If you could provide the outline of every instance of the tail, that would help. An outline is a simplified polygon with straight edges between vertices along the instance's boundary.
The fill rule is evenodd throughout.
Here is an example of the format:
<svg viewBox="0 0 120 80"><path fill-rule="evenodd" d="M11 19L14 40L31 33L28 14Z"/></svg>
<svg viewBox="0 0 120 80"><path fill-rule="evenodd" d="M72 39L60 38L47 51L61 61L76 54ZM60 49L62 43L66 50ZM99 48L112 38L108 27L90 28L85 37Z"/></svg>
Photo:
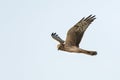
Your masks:
<svg viewBox="0 0 120 80"><path fill-rule="evenodd" d="M98 54L97 53L96 51L90 51L82 49L79 49L79 53L82 53L93 56Z"/></svg>

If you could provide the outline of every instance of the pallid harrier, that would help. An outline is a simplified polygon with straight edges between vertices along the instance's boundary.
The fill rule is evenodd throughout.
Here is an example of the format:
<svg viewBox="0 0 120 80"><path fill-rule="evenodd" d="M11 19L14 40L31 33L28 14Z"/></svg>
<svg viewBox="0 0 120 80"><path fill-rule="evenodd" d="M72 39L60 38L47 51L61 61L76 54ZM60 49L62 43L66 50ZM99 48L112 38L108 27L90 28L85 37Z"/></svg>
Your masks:
<svg viewBox="0 0 120 80"><path fill-rule="evenodd" d="M91 23L92 22L96 19L94 14L94 17L93 15L89 15L89 16L85 18L84 16L77 24L76 24L71 28L68 30L67 34L66 41L62 40L56 33L52 33L51 35L53 39L57 40L60 44L57 45L58 50L60 50L70 52L82 53L90 55L97 55L97 52L95 51L90 51L79 48L79 44L82 38L84 33L88 27Z"/></svg>

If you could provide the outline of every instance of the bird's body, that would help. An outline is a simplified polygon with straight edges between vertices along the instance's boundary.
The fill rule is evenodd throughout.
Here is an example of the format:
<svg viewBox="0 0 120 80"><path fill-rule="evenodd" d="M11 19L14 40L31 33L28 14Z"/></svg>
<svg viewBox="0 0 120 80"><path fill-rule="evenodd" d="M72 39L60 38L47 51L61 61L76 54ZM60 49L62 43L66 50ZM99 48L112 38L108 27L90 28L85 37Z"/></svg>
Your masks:
<svg viewBox="0 0 120 80"><path fill-rule="evenodd" d="M58 50L67 51L67 52L71 52L74 53L72 52L78 53L82 53L90 55L96 55L98 53L95 51L91 51L85 50L76 46L67 46L64 44L58 44L57 48L58 46Z"/></svg>
<svg viewBox="0 0 120 80"><path fill-rule="evenodd" d="M81 41L84 34L84 33L88 27L91 23L92 22L96 19L95 16L89 15L91 16L86 17L88 18L83 18L76 24L71 28L68 30L67 34L66 41L62 40L56 33L52 33L51 36L56 40L60 42L60 44L58 44L57 48L58 46L58 50L66 51L69 52L84 53L90 55L95 55L98 53L95 51L90 51L79 48L79 45Z"/></svg>

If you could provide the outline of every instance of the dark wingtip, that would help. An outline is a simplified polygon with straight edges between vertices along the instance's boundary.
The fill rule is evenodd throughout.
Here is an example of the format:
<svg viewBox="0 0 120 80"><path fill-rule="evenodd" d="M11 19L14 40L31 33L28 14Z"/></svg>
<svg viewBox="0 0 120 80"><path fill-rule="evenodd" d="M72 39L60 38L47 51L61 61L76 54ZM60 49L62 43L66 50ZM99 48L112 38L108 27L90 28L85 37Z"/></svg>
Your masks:
<svg viewBox="0 0 120 80"><path fill-rule="evenodd" d="M53 34L55 33L51 33L51 37Z"/></svg>
<svg viewBox="0 0 120 80"><path fill-rule="evenodd" d="M97 16L95 15L91 14L87 17L95 18Z"/></svg>
<svg viewBox="0 0 120 80"><path fill-rule="evenodd" d="M56 33L53 32L51 35L52 36L56 34Z"/></svg>

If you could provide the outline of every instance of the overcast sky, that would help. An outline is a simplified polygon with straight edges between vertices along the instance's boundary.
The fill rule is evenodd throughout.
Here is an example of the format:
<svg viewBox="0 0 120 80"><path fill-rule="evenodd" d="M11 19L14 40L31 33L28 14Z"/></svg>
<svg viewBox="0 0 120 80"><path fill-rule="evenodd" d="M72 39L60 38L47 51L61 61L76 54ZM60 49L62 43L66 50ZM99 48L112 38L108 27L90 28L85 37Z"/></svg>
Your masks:
<svg viewBox="0 0 120 80"><path fill-rule="evenodd" d="M0 3L0 80L120 80L120 51L119 47L120 43L119 44L120 39L119 35L120 35L120 0L1 0ZM80 46L84 49L92 50L96 50L99 54L96 56L91 56L83 54L70 53L57 50L56 46L58 42L54 40L50 36L52 32L57 32L61 38L65 39L67 30L75 24L83 17L90 15L91 14L96 15L96 20L90 25L85 34L83 38Z"/></svg>

